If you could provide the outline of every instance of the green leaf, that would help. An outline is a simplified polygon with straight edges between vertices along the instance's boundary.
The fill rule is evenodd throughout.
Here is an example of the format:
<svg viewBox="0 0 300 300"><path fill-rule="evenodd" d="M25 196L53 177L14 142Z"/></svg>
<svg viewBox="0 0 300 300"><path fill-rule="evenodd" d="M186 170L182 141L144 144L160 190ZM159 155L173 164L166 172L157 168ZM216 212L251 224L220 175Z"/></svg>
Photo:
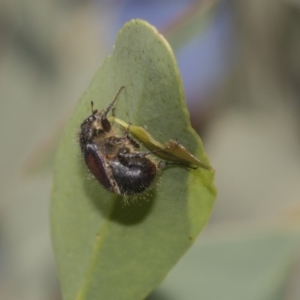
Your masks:
<svg viewBox="0 0 300 300"><path fill-rule="evenodd" d="M96 109L104 109L112 100L121 86L125 86L116 103L116 116L133 124L144 127L158 141L163 143L171 139L176 139L194 155L209 166L208 161L199 138L191 127L185 103L182 85L173 52L162 36L149 24L140 20L132 20L126 24L119 33L113 53L104 63L81 98L65 130L56 156L51 211L52 238L64 300L101 299L144 299L164 278L168 272L191 245L207 221L211 212L216 193L213 183L214 172L200 168L193 170L182 167L170 167L162 172L159 182L151 194L145 196L136 203L126 206L122 198L108 192L97 182L88 178L88 172L81 156L77 137L81 122L91 113L90 103L93 99Z"/></svg>

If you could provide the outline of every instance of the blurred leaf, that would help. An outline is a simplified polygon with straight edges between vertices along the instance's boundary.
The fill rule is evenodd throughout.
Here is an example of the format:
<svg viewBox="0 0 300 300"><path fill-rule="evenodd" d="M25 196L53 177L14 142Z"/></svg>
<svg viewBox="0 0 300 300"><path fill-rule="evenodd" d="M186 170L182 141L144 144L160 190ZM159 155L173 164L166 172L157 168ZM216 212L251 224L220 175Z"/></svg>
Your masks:
<svg viewBox="0 0 300 300"><path fill-rule="evenodd" d="M42 172L48 171L53 169L53 167L55 156L55 151L57 148L62 135L63 128L65 127L68 118L65 116L62 122L59 123L57 127L53 129L53 131L47 134L47 132L43 138L43 140L38 143L35 148L26 161L24 166L22 170L24 176L29 176L38 175Z"/></svg>
<svg viewBox="0 0 300 300"><path fill-rule="evenodd" d="M25 163L22 172L24 176L31 176L38 175L42 172L48 171L52 169L55 156L55 151L57 147L58 143L58 139L54 139L47 137L47 141L46 138L42 143L38 144ZM58 134L61 135L60 131Z"/></svg>
<svg viewBox="0 0 300 300"><path fill-rule="evenodd" d="M116 115L122 119L145 128L161 143L176 138L194 155L207 164L209 163L199 138L191 127L185 103L182 86L173 52L160 34L146 22L139 20L134 20L127 23L120 32L112 55L107 59L94 78L79 102L65 130L56 157L51 212L52 237L64 299L131 299L143 299L161 282L168 272L191 245L209 218L216 193L213 183L214 173L203 169L192 170L180 167L170 167L162 172L160 182L150 194L146 195L137 203L125 206L122 198L108 192L94 180L88 180L87 169L82 160L78 143L74 143L81 123L90 113L90 101L94 100L95 108L104 109L112 100L121 86L125 86L116 105Z"/></svg>
<svg viewBox="0 0 300 300"><path fill-rule="evenodd" d="M147 300L191 300L198 299L213 300L217 299L228 300L283 300L288 276L291 272L299 251L299 233L285 232L279 233L267 233L250 236L244 236L227 237L214 241L203 239L192 248L188 253L170 273L164 282Z"/></svg>
<svg viewBox="0 0 300 300"><path fill-rule="evenodd" d="M188 5L186 10L183 10L181 14L172 20L172 22L165 28L162 31L165 36L175 52L181 47L187 44L188 41L196 36L198 36L201 31L211 20L215 9L220 1L218 0L203 0L201 1L196 1L192 2Z"/></svg>

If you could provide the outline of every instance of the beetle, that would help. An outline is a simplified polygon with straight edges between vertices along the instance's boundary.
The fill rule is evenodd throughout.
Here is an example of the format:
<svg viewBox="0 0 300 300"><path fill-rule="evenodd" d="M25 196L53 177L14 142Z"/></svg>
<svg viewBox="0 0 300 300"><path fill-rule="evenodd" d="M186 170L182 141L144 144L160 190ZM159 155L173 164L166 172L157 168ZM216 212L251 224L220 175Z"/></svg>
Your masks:
<svg viewBox="0 0 300 300"><path fill-rule="evenodd" d="M108 121L107 115L112 108L124 86L122 86L113 100L104 111L93 110L93 102L91 102L92 114L83 121L81 125L81 129L79 137L80 146L87 166L91 172L101 185L111 192L123 196L128 196L140 194L147 190L151 186L155 179L159 170L163 167L163 162L158 163L151 159L148 155L154 152L139 152L140 144L129 135L129 125L126 130L124 136L118 136L109 120Z"/></svg>

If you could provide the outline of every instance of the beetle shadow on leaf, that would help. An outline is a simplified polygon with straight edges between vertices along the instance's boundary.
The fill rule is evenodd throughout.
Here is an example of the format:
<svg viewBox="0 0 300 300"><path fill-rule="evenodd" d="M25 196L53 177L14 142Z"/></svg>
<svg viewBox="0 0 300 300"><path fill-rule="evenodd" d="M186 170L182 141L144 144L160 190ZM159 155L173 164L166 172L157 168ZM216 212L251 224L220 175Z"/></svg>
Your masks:
<svg viewBox="0 0 300 300"><path fill-rule="evenodd" d="M174 299L172 295L169 295L168 290L165 290L161 288L158 288L152 292L146 299L147 300L170 300Z"/></svg>
<svg viewBox="0 0 300 300"><path fill-rule="evenodd" d="M116 197L115 204L112 212L110 217L111 221L117 222L124 225L130 226L135 225L143 221L150 214L155 201L156 201L156 192L154 189L151 194L141 197L135 197L134 202L129 199L127 204L125 204L123 197L119 196Z"/></svg>

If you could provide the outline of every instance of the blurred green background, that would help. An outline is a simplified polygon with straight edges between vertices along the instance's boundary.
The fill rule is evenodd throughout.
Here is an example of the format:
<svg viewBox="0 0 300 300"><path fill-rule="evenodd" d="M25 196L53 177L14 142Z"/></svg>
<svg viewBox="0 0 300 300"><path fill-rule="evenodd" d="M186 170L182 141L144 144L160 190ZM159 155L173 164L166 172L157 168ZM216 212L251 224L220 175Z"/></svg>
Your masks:
<svg viewBox="0 0 300 300"><path fill-rule="evenodd" d="M235 299L288 300L300 299L300 263L299 259L300 223L300 146L299 142L300 56L300 0L263 0L241 1L235 0L165 1L37 0L1 0L0 5L0 129L1 135L0 177L0 300L59 300L60 295L51 248L49 222L49 203L51 188L53 157L62 129L77 101L106 57L111 52L117 32L125 22L133 18L143 18L158 28L174 48L182 76L193 126L200 134L212 164L216 170L216 183L219 193L211 220L195 245L171 272L162 285L149 296L149 300ZM74 136L74 148L78 144Z"/></svg>

